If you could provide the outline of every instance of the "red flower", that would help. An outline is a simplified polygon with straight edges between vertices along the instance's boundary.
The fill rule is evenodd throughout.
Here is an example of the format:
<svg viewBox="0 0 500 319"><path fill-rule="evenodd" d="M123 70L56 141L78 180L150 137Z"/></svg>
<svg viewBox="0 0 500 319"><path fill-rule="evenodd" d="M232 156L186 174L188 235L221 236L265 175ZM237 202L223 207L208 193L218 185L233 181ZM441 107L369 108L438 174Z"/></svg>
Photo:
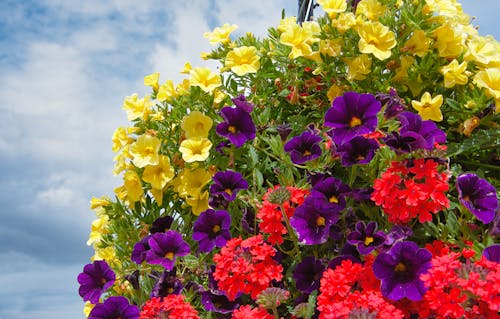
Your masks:
<svg viewBox="0 0 500 319"><path fill-rule="evenodd" d="M261 308L253 308L252 310L251 306L247 305L242 305L236 310L232 313L232 315L231 319L273 319L274 317L268 313L265 309Z"/></svg>
<svg viewBox="0 0 500 319"><path fill-rule="evenodd" d="M256 299L258 294L263 290L269 287L270 283L274 280L281 281L283 268L272 258L276 252L274 248L268 244L264 242L261 235L258 235L244 240L239 237L234 238L227 242L225 247L222 248L220 253L215 255L213 259L216 264L216 268L214 273L214 277L218 282L219 289L225 292L229 300L233 301L239 293L250 294L253 299Z"/></svg>
<svg viewBox="0 0 500 319"><path fill-rule="evenodd" d="M374 181L374 191L371 198L377 205L381 206L387 215L390 222L400 224L405 224L418 217L421 223L432 220L432 215L449 206L449 202L445 194L449 190L448 179L448 175L438 171L438 163L431 159L417 159L412 161L398 162L393 162L389 168L382 174L380 178Z"/></svg>
<svg viewBox="0 0 500 319"><path fill-rule="evenodd" d="M184 297L180 295L171 294L166 297L160 298L154 297L147 301L144 305L141 311L139 319L160 319L164 318L175 319L200 319L196 310L192 307L190 303L184 301Z"/></svg>

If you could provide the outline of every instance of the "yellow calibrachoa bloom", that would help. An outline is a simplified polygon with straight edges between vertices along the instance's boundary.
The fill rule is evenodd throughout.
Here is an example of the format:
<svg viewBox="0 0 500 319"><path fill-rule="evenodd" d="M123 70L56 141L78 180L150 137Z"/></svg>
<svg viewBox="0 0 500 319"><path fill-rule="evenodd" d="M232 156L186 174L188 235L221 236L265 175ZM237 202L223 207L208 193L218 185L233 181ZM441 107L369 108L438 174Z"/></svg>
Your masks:
<svg viewBox="0 0 500 319"><path fill-rule="evenodd" d="M106 262L112 266L119 266L121 265L121 261L117 258L115 248L112 246L110 246L103 248L96 246L94 247L95 253L93 257L91 257L91 261L100 260L106 260Z"/></svg>
<svg viewBox="0 0 500 319"><path fill-rule="evenodd" d="M335 17L336 14L346 11L347 7L347 2L344 0L318 0L317 2L323 9L331 18Z"/></svg>
<svg viewBox="0 0 500 319"><path fill-rule="evenodd" d="M228 25L230 24L226 23L221 27L217 27L211 32L206 32L202 35L208 39L210 44L214 46L220 43L224 44L230 42L230 38L229 37L230 33L238 28L238 26L234 24L232 25Z"/></svg>
<svg viewBox="0 0 500 319"><path fill-rule="evenodd" d="M165 187L168 182L172 180L175 174L174 170L171 165L168 157L163 155L159 155L159 161L158 165L147 165L144 170L142 176L142 180L150 184L152 188L161 190Z"/></svg>
<svg viewBox="0 0 500 319"><path fill-rule="evenodd" d="M192 69L192 65L188 62L186 62L183 67L183 70L179 73L184 74L188 74L190 73Z"/></svg>
<svg viewBox="0 0 500 319"><path fill-rule="evenodd" d="M440 108L443 103L443 95L438 95L432 98L429 92L425 92L422 96L420 101L412 100L411 102L414 109L418 111L418 113L422 118L424 120L430 120L434 121L439 122L443 120L443 116Z"/></svg>
<svg viewBox="0 0 500 319"><path fill-rule="evenodd" d="M127 160L132 158L132 156L129 151L129 147L127 144L121 151L121 152L116 155L113 159L114 162L116 162L114 167L113 170L113 174L116 175L125 170L128 169L131 164L129 164Z"/></svg>
<svg viewBox="0 0 500 319"><path fill-rule="evenodd" d="M195 138L191 139L183 140L178 150L182 153L182 157L185 162L190 163L197 161L204 161L208 158L209 154L212 144L207 138Z"/></svg>
<svg viewBox="0 0 500 319"><path fill-rule="evenodd" d="M486 89L486 91L489 95L495 99L497 108L496 107L496 112L500 112L500 68L486 68L486 69L479 71L474 77L473 81L478 87Z"/></svg>
<svg viewBox="0 0 500 319"><path fill-rule="evenodd" d="M428 53L429 51L431 40L430 38L426 37L424 30L416 30L410 38L405 44L402 51L407 51L417 56L422 57Z"/></svg>
<svg viewBox="0 0 500 319"><path fill-rule="evenodd" d="M343 60L348 65L348 73L346 77L349 81L356 80L361 80L365 79L367 74L371 73L371 67L372 61L370 56L366 54L363 54L359 56L354 58L347 58Z"/></svg>
<svg viewBox="0 0 500 319"><path fill-rule="evenodd" d="M91 230L87 244L89 246L101 241L102 237L103 234L107 234L108 233L107 226L109 219L106 215L104 215L99 218L94 220L91 225Z"/></svg>
<svg viewBox="0 0 500 319"><path fill-rule="evenodd" d="M290 17L288 17L280 20L280 22L277 28L280 32L285 32L290 28L296 25L297 24L296 17L294 16Z"/></svg>
<svg viewBox="0 0 500 319"><path fill-rule="evenodd" d="M209 68L203 67L199 67L194 69L190 73L190 77L189 81L191 86L197 86L201 88L204 92L209 93L213 93L211 92L222 84L221 79L219 74L212 72Z"/></svg>
<svg viewBox="0 0 500 319"><path fill-rule="evenodd" d="M157 92L159 87L159 82L158 84L160 73L156 72L155 72L144 77L144 84L145 86L149 86L153 88L154 92Z"/></svg>
<svg viewBox="0 0 500 319"><path fill-rule="evenodd" d="M355 15L351 12L343 12L338 15L337 18L332 20L332 26L336 28L341 34L343 34L348 30L355 26L357 22L356 19ZM342 39L337 39L340 40Z"/></svg>
<svg viewBox="0 0 500 319"><path fill-rule="evenodd" d="M213 124L213 120L209 117L200 112L195 110L190 113L186 116L184 116L182 120L181 127L184 131L186 136L188 139L197 138L204 138L208 137L208 134Z"/></svg>
<svg viewBox="0 0 500 319"><path fill-rule="evenodd" d="M186 202L190 207L191 205L192 213L197 216L201 214L201 213L209 208L209 194L207 191L203 191L205 192L200 193L196 196L186 198Z"/></svg>
<svg viewBox="0 0 500 319"><path fill-rule="evenodd" d="M499 63L500 59L500 55L498 41L497 43L493 37L487 37L475 36L470 39L466 44L467 48L464 58L467 61L474 61L478 63L483 66L487 66L493 62Z"/></svg>
<svg viewBox="0 0 500 319"><path fill-rule="evenodd" d="M156 97L158 101L163 102L170 101L178 96L172 80L167 80L165 83L160 86Z"/></svg>
<svg viewBox="0 0 500 319"><path fill-rule="evenodd" d="M133 170L129 170L124 173L123 179L124 181L124 186L126 193L126 198L129 202L131 204L140 200L143 194L143 190L140 178L138 174Z"/></svg>
<svg viewBox="0 0 500 319"><path fill-rule="evenodd" d="M90 209L94 210L102 208L110 205L111 201L111 199L110 198L106 196L99 197L101 198L92 197L90 203Z"/></svg>
<svg viewBox="0 0 500 319"><path fill-rule="evenodd" d="M319 30L312 26L315 24L307 23L303 23L303 27L296 24L288 28L285 32L281 34L280 39L281 43L293 48L289 55L289 59L295 59L302 56L307 56L312 54L312 49L309 45L320 40L315 37Z"/></svg>
<svg viewBox="0 0 500 319"><path fill-rule="evenodd" d="M161 145L161 141L157 138L148 134L144 134L140 136L135 142L130 145L130 154L133 156L132 161L135 166L141 168L147 165L157 165L159 161L159 150Z"/></svg>
<svg viewBox="0 0 500 319"><path fill-rule="evenodd" d="M84 315L88 318L90 314L90 313L95 306L95 304L93 304L88 301L86 301L84 306L83 311Z"/></svg>
<svg viewBox="0 0 500 319"><path fill-rule="evenodd" d="M380 60L385 60L391 56L391 49L395 47L397 43L395 38L395 34L386 26L378 22L372 22L370 23L365 23L360 26L358 30L360 38L358 44L360 52L368 54L372 54Z"/></svg>
<svg viewBox="0 0 500 319"><path fill-rule="evenodd" d="M446 58L455 58L459 56L462 52L464 47L462 43L462 39L459 34L456 33L453 28L449 23L445 23L435 30L432 35L435 37L434 47L437 48L439 56Z"/></svg>
<svg viewBox="0 0 500 319"><path fill-rule="evenodd" d="M128 135L128 129L124 127L118 127L114 132L112 136L112 150L113 152L117 152L125 146L128 145L134 141L134 139Z"/></svg>
<svg viewBox="0 0 500 319"><path fill-rule="evenodd" d="M368 20L372 21L376 21L387 11L387 7L376 0L363 0L358 3L358 4L356 8L356 15L361 15L365 16Z"/></svg>
<svg viewBox="0 0 500 319"><path fill-rule="evenodd" d="M231 69L234 73L240 76L250 73L256 73L260 66L260 57L257 53L257 49L252 46L242 46L234 49L229 52L226 57L225 64L226 67Z"/></svg>
<svg viewBox="0 0 500 319"><path fill-rule="evenodd" d="M342 43L341 39L327 39L323 40L320 40L319 45L319 51L321 54L328 55L334 57L339 56L341 53L342 47Z"/></svg>
<svg viewBox="0 0 500 319"><path fill-rule="evenodd" d="M191 197L197 197L201 191L212 179L212 174L209 172L201 168L191 170L189 169L184 171L180 174L177 177L174 181L174 189L180 196L184 198Z"/></svg>
<svg viewBox="0 0 500 319"><path fill-rule="evenodd" d="M455 59L450 63L439 70L444 76L444 83L446 88L451 88L457 85L463 85L467 84L468 80L467 71L466 73L467 66L467 62L463 61L460 65L456 59Z"/></svg>
<svg viewBox="0 0 500 319"><path fill-rule="evenodd" d="M126 111L128 120L132 121L140 117L147 120L147 116L151 113L150 107L152 104L147 97L139 99L137 93L135 93L130 96L127 96L124 101L122 108Z"/></svg>

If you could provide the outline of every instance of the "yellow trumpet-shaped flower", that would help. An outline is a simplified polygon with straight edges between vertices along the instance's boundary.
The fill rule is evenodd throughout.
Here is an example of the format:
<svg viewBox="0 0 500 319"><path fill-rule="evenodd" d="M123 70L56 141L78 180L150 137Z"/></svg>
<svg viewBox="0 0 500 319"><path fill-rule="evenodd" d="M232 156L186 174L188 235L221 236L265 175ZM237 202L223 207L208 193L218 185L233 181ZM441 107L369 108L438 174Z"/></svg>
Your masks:
<svg viewBox="0 0 500 319"><path fill-rule="evenodd" d="M198 194L197 196L191 197L186 198L186 202L190 207L191 205L192 213L197 216L201 214L201 213L209 208L209 195L207 191Z"/></svg>
<svg viewBox="0 0 500 319"><path fill-rule="evenodd" d="M94 210L107 206L109 206L111 202L109 197L105 196L99 197L101 198L92 197L90 203L90 209Z"/></svg>
<svg viewBox="0 0 500 319"><path fill-rule="evenodd" d="M190 86L197 86L201 88L205 92L210 93L222 84L221 79L219 74L212 72L209 68L203 67L193 69L190 73Z"/></svg>
<svg viewBox="0 0 500 319"><path fill-rule="evenodd" d="M117 175L121 172L129 168L132 165L127 161L133 157L131 156L129 150L129 146L127 145L112 159L116 162L113 171L113 175Z"/></svg>
<svg viewBox="0 0 500 319"><path fill-rule="evenodd" d="M467 66L467 62L463 61L460 65L456 59L455 59L450 63L439 70L444 76L444 83L446 88L450 88L456 85L465 85L468 81L468 77L466 72Z"/></svg>
<svg viewBox="0 0 500 319"><path fill-rule="evenodd" d="M333 26L342 34L343 34L348 30L355 26L357 22L356 18L352 12L343 12L345 13L341 13L336 17L337 18L332 20L332 26Z"/></svg>
<svg viewBox="0 0 500 319"><path fill-rule="evenodd" d="M493 63L500 63L500 53L499 51L500 47L498 43L494 38L490 37L474 36L467 43L467 50L464 59L467 61L474 61L483 66L487 66Z"/></svg>
<svg viewBox="0 0 500 319"><path fill-rule="evenodd" d="M370 56L366 54L363 54L359 56L354 58L348 58L344 59L344 60L348 67L348 73L346 78L350 81L355 80L361 80L365 79L367 74L371 73L371 69L372 61Z"/></svg>
<svg viewBox="0 0 500 319"><path fill-rule="evenodd" d="M167 80L165 83L160 86L156 97L158 101L163 102L167 101L168 102L177 97L178 95L173 82L172 80Z"/></svg>
<svg viewBox="0 0 500 319"><path fill-rule="evenodd" d="M213 124L213 120L199 111L192 111L188 116L184 116L180 127L184 130L185 134L188 139L197 138L204 138L208 137L208 134Z"/></svg>
<svg viewBox="0 0 500 319"><path fill-rule="evenodd" d="M257 55L257 49L252 46L242 46L234 49L227 54L225 64L226 67L231 69L236 75L242 76L249 73L256 73L260 66L260 56Z"/></svg>
<svg viewBox="0 0 500 319"><path fill-rule="evenodd" d="M124 181L124 190L126 194L126 198L129 202L131 204L140 200L143 194L143 190L140 178L136 172L132 170L129 170L124 173L123 179Z"/></svg>
<svg viewBox="0 0 500 319"><path fill-rule="evenodd" d="M372 54L380 60L385 60L391 56L391 49L395 47L397 43L395 38L395 34L387 27L378 22L373 22L371 23L364 23L359 27L358 31L360 38L358 44L360 52L368 54Z"/></svg>
<svg viewBox="0 0 500 319"><path fill-rule="evenodd" d="M137 93L135 93L130 96L127 96L124 101L122 108L126 111L128 120L132 121L138 118L148 119L146 118L151 112L151 108L150 108L152 104L147 97L139 99Z"/></svg>
<svg viewBox="0 0 500 319"><path fill-rule="evenodd" d="M174 189L180 196L184 198L193 197L197 197L205 186L212 180L212 174L209 172L201 168L199 168L192 170L186 170L181 173L174 181Z"/></svg>
<svg viewBox="0 0 500 319"><path fill-rule="evenodd" d="M495 99L498 105L500 98L500 68L487 68L476 73L474 77L473 82L477 86L485 89L488 94Z"/></svg>
<svg viewBox="0 0 500 319"><path fill-rule="evenodd" d="M142 180L150 184L152 188L161 190L165 187L168 182L172 180L175 174L168 157L163 155L159 155L159 161L158 165L150 165L146 166L143 172L142 176Z"/></svg>
<svg viewBox="0 0 500 319"><path fill-rule="evenodd" d="M140 135L137 140L130 146L130 153L133 157L132 161L134 165L140 168L144 167L147 165L157 165L159 161L159 150L161 145L161 141L159 139L148 134Z"/></svg>
<svg viewBox="0 0 500 319"><path fill-rule="evenodd" d="M89 317L90 313L95 306L95 304L93 304L88 301L87 302L86 301L83 309L83 312L87 319Z"/></svg>
<svg viewBox="0 0 500 319"><path fill-rule="evenodd" d="M188 139L183 141L180 146L179 150L182 154L182 157L185 162L190 163L197 161L203 161L207 159L209 155L209 152L213 144L206 138L195 138L193 139Z"/></svg>
<svg viewBox="0 0 500 319"><path fill-rule="evenodd" d="M157 92L159 87L159 82L158 84L160 73L156 72L155 72L144 77L144 85L152 87L155 92Z"/></svg>
<svg viewBox="0 0 500 319"><path fill-rule="evenodd" d="M302 27L296 24L289 27L285 32L281 34L280 38L280 42L285 45L289 46L293 49L289 55L289 59L295 59L302 56L307 56L312 54L312 49L309 45L320 40L315 37L317 29L311 26L307 27Z"/></svg>
<svg viewBox="0 0 500 319"><path fill-rule="evenodd" d="M202 35L208 39L210 44L214 46L220 43L224 44L230 42L230 33L237 29L239 27L238 26L234 24L230 25L226 23L221 27L217 27L211 32L206 32Z"/></svg>
<svg viewBox="0 0 500 319"><path fill-rule="evenodd" d="M383 5L379 2L376 0L363 0L358 3L358 4L356 8L356 15L361 15L365 16L368 20L373 21L377 21L381 15L382 16L387 10L387 7Z"/></svg>
<svg viewBox="0 0 500 319"><path fill-rule="evenodd" d="M440 108L443 103L443 95L438 95L432 98L430 92L425 92L422 96L420 101L411 100L413 108L418 111L418 113L422 118L424 120L430 120L438 122L443 120L443 116Z"/></svg>
<svg viewBox="0 0 500 319"><path fill-rule="evenodd" d="M277 28L280 32L284 32L286 31L297 24L296 17L294 16L290 16L292 17L288 17L281 20Z"/></svg>
<svg viewBox="0 0 500 319"><path fill-rule="evenodd" d="M129 136L128 133L128 129L124 127L118 127L114 132L112 136L112 150L113 152L117 152L125 146L128 145L134 141L134 139Z"/></svg>
<svg viewBox="0 0 500 319"><path fill-rule="evenodd" d="M347 7L347 2L344 0L318 0L317 2L330 17L334 17L337 14L346 11Z"/></svg>
<svg viewBox="0 0 500 319"><path fill-rule="evenodd" d="M103 216L93 221L91 225L91 230L87 244L89 246L100 241L101 241L102 237L103 234L107 234L108 233L107 226L109 220L107 216L103 214Z"/></svg>
<svg viewBox="0 0 500 319"><path fill-rule="evenodd" d="M428 53L429 51L431 40L430 38L426 37L424 30L416 30L410 38L405 44L402 50L407 51L417 56L422 57Z"/></svg>
<svg viewBox="0 0 500 319"><path fill-rule="evenodd" d="M434 31L432 35L435 39L434 47L437 48L439 56L447 58L454 58L459 56L462 52L464 48L463 42L461 36L455 32L452 26L447 23L442 25Z"/></svg>

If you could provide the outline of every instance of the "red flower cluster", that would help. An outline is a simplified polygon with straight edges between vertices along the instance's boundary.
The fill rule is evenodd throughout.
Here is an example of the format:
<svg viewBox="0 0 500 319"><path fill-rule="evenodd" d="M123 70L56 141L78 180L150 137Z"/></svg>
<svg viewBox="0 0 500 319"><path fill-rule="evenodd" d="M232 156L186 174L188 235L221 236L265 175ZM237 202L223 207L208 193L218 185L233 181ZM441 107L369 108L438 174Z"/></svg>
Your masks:
<svg viewBox="0 0 500 319"><path fill-rule="evenodd" d="M272 246L264 242L262 235L257 235L244 240L239 237L229 240L221 250L221 252L213 257L216 267L213 277L218 281L218 288L226 293L229 300L233 301L239 293L245 293L250 294L253 299L256 299L258 294L269 286L272 280L281 281L283 268L272 257L275 255L276 251Z"/></svg>
<svg viewBox="0 0 500 319"><path fill-rule="evenodd" d="M377 280L372 272L371 262L364 264L353 263L349 260L344 260L341 264L334 269L329 269L324 272L320 284L320 294L317 301L317 308L320 312L319 319L332 319L339 318L346 319L354 317L370 317L375 314L377 318L386 319L401 319L405 317L402 311L384 299L379 288L380 284L375 285Z"/></svg>
<svg viewBox="0 0 500 319"><path fill-rule="evenodd" d="M256 216L261 220L259 227L261 232L270 235L268 241L272 244L282 244L284 240L282 236L288 233L283 221L283 211L288 218L292 217L296 207L302 204L309 191L307 190L294 187L283 187L278 185L273 188L269 189L267 193L263 196L263 203ZM279 192L285 192L284 196L281 194L276 194Z"/></svg>
<svg viewBox="0 0 500 319"><path fill-rule="evenodd" d="M251 306L247 305L243 305L233 312L232 315L231 319L274 319L274 316L270 315L265 309L261 308L251 308Z"/></svg>
<svg viewBox="0 0 500 319"><path fill-rule="evenodd" d="M449 202L445 193L449 190L448 180L449 176L445 173L438 171L438 163L431 159L416 159L412 161L396 162L392 162L391 166L381 176L381 178L374 181L374 191L371 198L377 205L381 206L387 215L390 222L398 224L405 224L417 217L421 223L432 220L432 213L436 213L444 208L449 207Z"/></svg>
<svg viewBox="0 0 500 319"><path fill-rule="evenodd" d="M466 257L465 263L460 262L461 253L450 252L441 256L435 256L432 260L433 267L425 274L421 278L429 288L423 298L419 313L422 317L449 318L498 318L498 311L500 311L500 264L489 261L483 257L481 260L474 262Z"/></svg>
<svg viewBox="0 0 500 319"><path fill-rule="evenodd" d="M183 295L177 295L171 294L166 297L160 298L153 297L145 303L141 311L139 319L160 319L164 318L175 319L200 319L197 312L191 305L191 304L185 301Z"/></svg>

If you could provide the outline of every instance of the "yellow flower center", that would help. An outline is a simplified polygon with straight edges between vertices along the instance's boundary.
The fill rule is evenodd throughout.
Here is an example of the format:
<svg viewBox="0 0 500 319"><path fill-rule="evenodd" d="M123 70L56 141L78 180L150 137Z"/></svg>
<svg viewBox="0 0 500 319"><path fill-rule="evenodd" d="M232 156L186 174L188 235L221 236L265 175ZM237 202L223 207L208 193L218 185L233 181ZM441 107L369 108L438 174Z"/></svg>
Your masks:
<svg viewBox="0 0 500 319"><path fill-rule="evenodd" d="M212 229L213 234L214 233L216 233L220 232L221 228L219 225L214 225Z"/></svg>
<svg viewBox="0 0 500 319"><path fill-rule="evenodd" d="M329 202L332 203L333 203L337 204L338 202L338 198L334 195L333 195L329 198Z"/></svg>
<svg viewBox="0 0 500 319"><path fill-rule="evenodd" d="M228 131L234 134L236 133L236 127L234 126L229 126L228 129Z"/></svg>
<svg viewBox="0 0 500 319"><path fill-rule="evenodd" d="M463 200L468 201L470 201L470 199L469 195L465 195L463 198Z"/></svg>
<svg viewBox="0 0 500 319"><path fill-rule="evenodd" d="M408 269L407 268L402 262L400 262L395 266L394 270L397 272L404 272Z"/></svg>
<svg viewBox="0 0 500 319"><path fill-rule="evenodd" d="M173 252L167 252L164 257L170 260L173 260L175 256L175 253Z"/></svg>
<svg viewBox="0 0 500 319"><path fill-rule="evenodd" d="M317 226L325 226L326 221L324 217L320 216L316 219L316 222Z"/></svg>
<svg viewBox="0 0 500 319"><path fill-rule="evenodd" d="M360 161L365 159L366 158L362 155L357 155L356 158L357 161Z"/></svg>
<svg viewBox="0 0 500 319"><path fill-rule="evenodd" d="M361 125L361 119L355 116L354 115L351 119L350 124L349 122L350 127L353 127Z"/></svg>
<svg viewBox="0 0 500 319"><path fill-rule="evenodd" d="M232 190L229 188L227 188L223 191L230 195L232 195Z"/></svg>
<svg viewBox="0 0 500 319"><path fill-rule="evenodd" d="M374 238L369 236L367 237L366 237L364 241L364 245L367 246L371 244L374 240Z"/></svg>
<svg viewBox="0 0 500 319"><path fill-rule="evenodd" d="M309 150L305 150L303 153L304 156L308 156L312 154L311 153Z"/></svg>
<svg viewBox="0 0 500 319"><path fill-rule="evenodd" d="M144 151L144 155L146 155L146 156L154 154L154 148L152 146L148 146L146 147L145 147Z"/></svg>
<svg viewBox="0 0 500 319"><path fill-rule="evenodd" d="M195 130L198 131L202 131L204 128L204 126L202 122L197 122L195 125Z"/></svg>

